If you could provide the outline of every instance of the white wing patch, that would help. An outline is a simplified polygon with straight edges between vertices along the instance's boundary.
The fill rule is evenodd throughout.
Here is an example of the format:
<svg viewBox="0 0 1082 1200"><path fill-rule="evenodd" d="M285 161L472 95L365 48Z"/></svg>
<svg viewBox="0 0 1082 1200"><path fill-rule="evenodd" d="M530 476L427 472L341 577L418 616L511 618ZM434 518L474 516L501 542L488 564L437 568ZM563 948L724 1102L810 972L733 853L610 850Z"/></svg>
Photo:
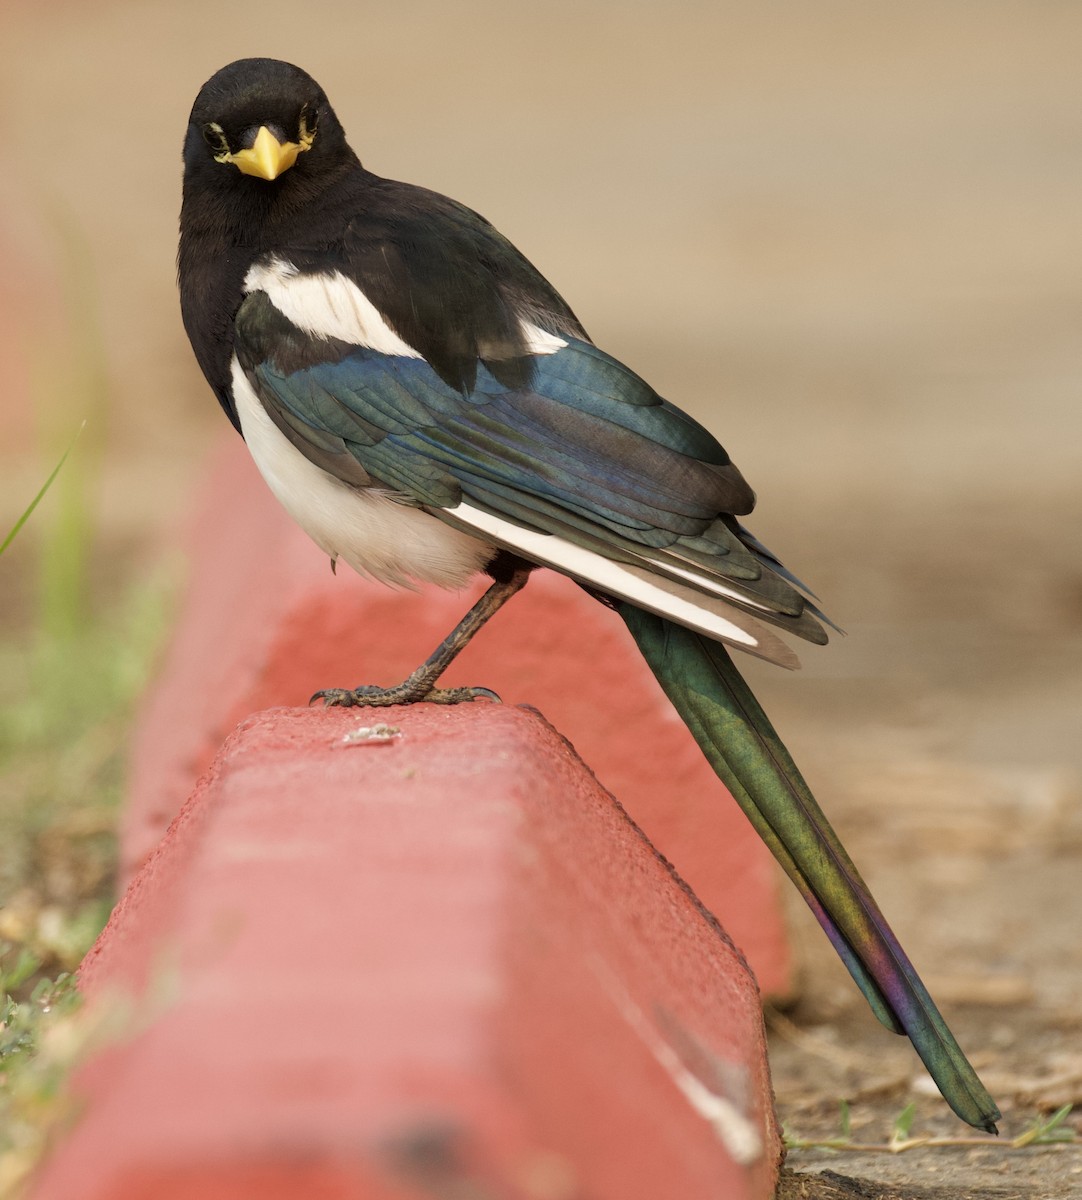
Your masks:
<svg viewBox="0 0 1082 1200"><path fill-rule="evenodd" d="M639 570L610 559L555 535L529 530L463 503L447 512L479 532L514 547L529 559L549 565L611 594L670 618L680 624L749 649L760 648L760 638L712 610L705 596L702 604L695 603L691 589L680 595L675 595L649 576L648 569Z"/></svg>
<svg viewBox="0 0 1082 1200"><path fill-rule="evenodd" d="M356 488L339 480L308 460L282 433L270 418L235 358L232 364L233 395L245 440L261 475L286 511L332 559L340 558L357 572L391 585L409 586L417 580L451 588L461 587L491 559L496 547L436 519L420 509L394 501L384 490Z"/></svg>
<svg viewBox="0 0 1082 1200"><path fill-rule="evenodd" d="M770 607L755 600L755 598L726 585L716 578L705 573L679 567L669 560L660 568L665 574L688 581L692 585L712 592L727 599L731 599L758 609L765 613L774 613ZM644 555L644 566L654 561Z"/></svg>
<svg viewBox="0 0 1082 1200"><path fill-rule="evenodd" d="M421 354L394 331L357 284L340 272L301 273L294 265L275 257L253 266L246 275L244 285L246 294L261 290L286 318L308 335L322 339L333 338L377 352L399 357L422 358ZM565 340L526 320L520 320L520 328L528 353L536 355L552 354L567 346Z"/></svg>

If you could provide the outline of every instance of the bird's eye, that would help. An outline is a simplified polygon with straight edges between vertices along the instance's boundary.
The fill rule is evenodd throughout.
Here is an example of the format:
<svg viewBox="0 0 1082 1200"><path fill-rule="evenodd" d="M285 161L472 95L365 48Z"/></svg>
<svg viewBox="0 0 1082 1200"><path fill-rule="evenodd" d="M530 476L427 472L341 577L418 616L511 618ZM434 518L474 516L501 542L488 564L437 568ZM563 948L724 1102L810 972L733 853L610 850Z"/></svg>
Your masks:
<svg viewBox="0 0 1082 1200"><path fill-rule="evenodd" d="M217 154L229 153L228 143L223 130L219 124L213 122L202 126L202 135L207 145Z"/></svg>
<svg viewBox="0 0 1082 1200"><path fill-rule="evenodd" d="M306 148L310 146L316 133L318 120L318 113L315 108L307 105L301 111L298 124L299 140L300 144Z"/></svg>

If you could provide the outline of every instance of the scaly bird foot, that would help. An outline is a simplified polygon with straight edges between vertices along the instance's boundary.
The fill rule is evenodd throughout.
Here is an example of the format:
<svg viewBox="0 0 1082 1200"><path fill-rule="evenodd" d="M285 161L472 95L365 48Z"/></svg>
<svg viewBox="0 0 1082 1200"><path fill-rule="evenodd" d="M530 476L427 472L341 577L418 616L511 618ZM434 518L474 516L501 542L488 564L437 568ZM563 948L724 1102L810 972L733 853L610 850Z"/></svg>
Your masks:
<svg viewBox="0 0 1082 1200"><path fill-rule="evenodd" d="M419 686L410 679L401 684L386 688L370 685L363 685L353 689L332 688L319 690L309 700L310 705L321 699L326 707L384 707L422 702L451 705L483 698L500 703L500 697L492 690L482 687L430 688Z"/></svg>

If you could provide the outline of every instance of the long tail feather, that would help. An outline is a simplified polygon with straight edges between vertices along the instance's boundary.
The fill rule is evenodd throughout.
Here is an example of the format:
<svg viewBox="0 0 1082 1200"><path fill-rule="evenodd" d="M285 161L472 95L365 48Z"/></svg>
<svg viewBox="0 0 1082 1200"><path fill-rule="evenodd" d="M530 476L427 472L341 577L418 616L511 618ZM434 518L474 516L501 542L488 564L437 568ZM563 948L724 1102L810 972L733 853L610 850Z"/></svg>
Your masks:
<svg viewBox="0 0 1082 1200"><path fill-rule="evenodd" d="M722 646L669 621L622 602L617 607L649 665L713 767L807 901L878 1018L892 1031L907 1034L943 1095L957 1115L973 1126L995 1133L999 1111L968 1062L770 722Z"/></svg>

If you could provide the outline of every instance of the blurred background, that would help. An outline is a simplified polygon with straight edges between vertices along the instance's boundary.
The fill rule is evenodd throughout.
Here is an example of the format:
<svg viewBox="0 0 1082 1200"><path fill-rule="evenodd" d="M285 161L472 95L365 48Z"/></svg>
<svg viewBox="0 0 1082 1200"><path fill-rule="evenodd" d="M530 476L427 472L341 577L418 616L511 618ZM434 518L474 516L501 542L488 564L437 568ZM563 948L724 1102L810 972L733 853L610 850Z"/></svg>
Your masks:
<svg viewBox="0 0 1082 1200"><path fill-rule="evenodd" d="M183 129L198 86L227 60L255 54L291 59L320 79L368 168L449 193L489 217L555 283L596 340L717 432L761 498L751 527L811 586L847 634L791 675L750 662L747 672L906 942L972 1045L993 1048L1021 1103L1051 1105L1046 1076L1082 1092L1079 1032L1082 714L1082 405L1082 86L1082 7L1061 0L782 3L555 0L538 7L483 0L401 3L6 0L2 13L0 224L0 534L8 531L84 420L87 426L56 485L0 563L0 939L29 942L53 966L69 965L109 904L111 807L122 785L125 728L176 594L178 526L225 420L193 363L179 320L174 265ZM778 1095L812 1125L852 1082L831 1047L863 1036L847 982L810 932L797 1035L778 1048Z"/></svg>

